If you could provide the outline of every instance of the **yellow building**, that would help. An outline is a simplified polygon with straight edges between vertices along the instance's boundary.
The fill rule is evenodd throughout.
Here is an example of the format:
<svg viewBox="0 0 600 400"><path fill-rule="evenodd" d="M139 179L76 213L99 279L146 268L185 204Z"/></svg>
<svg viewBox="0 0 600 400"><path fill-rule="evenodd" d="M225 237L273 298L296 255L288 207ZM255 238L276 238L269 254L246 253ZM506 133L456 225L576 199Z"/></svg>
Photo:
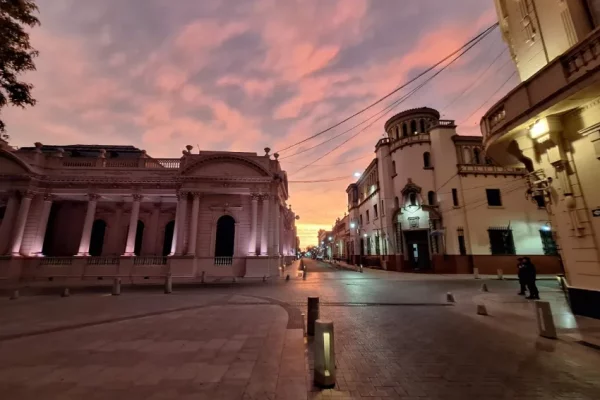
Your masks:
<svg viewBox="0 0 600 400"><path fill-rule="evenodd" d="M499 164L509 167L525 166L529 172L529 187L527 193L533 201L546 206L565 269L571 305L575 313L600 318L600 188L598 176L600 169L600 67L600 2L596 0L495 0L501 29L521 78L522 82L489 110L482 119L481 124L486 154Z"/></svg>

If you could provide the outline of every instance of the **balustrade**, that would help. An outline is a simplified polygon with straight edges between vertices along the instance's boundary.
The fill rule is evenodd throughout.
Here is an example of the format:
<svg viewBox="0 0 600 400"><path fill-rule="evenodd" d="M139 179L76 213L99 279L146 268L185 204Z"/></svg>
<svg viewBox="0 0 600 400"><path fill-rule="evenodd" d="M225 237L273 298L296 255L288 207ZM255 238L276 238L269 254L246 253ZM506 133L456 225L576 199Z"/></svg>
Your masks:
<svg viewBox="0 0 600 400"><path fill-rule="evenodd" d="M72 265L73 257L43 257L42 259L41 257L40 265L50 265L54 266L59 265Z"/></svg>
<svg viewBox="0 0 600 400"><path fill-rule="evenodd" d="M87 264L90 265L119 265L120 261L120 257L88 257L87 260Z"/></svg>
<svg viewBox="0 0 600 400"><path fill-rule="evenodd" d="M214 260L214 265L221 266L232 265L233 263L233 257L215 257Z"/></svg>
<svg viewBox="0 0 600 400"><path fill-rule="evenodd" d="M167 263L167 257L153 256L147 256L143 257L135 257L134 260L134 265L166 265Z"/></svg>

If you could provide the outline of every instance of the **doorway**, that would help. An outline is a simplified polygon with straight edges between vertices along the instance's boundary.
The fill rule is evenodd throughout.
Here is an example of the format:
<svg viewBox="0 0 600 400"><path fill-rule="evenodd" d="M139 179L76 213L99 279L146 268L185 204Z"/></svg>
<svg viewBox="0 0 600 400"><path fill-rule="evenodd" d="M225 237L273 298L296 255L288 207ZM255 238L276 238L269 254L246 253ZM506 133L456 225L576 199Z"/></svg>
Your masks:
<svg viewBox="0 0 600 400"><path fill-rule="evenodd" d="M404 231L405 240L409 264L414 271L428 271L431 267L429 245L429 230L414 230L412 231Z"/></svg>

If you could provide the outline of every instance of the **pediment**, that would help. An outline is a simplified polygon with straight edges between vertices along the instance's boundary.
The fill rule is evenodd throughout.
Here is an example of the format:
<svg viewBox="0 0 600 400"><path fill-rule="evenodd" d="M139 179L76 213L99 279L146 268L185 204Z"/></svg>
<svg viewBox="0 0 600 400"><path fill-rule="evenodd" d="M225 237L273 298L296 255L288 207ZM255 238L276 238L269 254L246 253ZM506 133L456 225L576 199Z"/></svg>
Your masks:
<svg viewBox="0 0 600 400"><path fill-rule="evenodd" d="M229 176L234 177L249 177L249 178L270 176L269 172L260 165L250 160L239 157L233 157L222 156L218 157L213 157L199 160L191 165L182 172L187 176L225 177Z"/></svg>
<svg viewBox="0 0 600 400"><path fill-rule="evenodd" d="M0 154L0 173L7 175L16 175L29 173L30 171L29 167L20 159L13 154L2 151Z"/></svg>

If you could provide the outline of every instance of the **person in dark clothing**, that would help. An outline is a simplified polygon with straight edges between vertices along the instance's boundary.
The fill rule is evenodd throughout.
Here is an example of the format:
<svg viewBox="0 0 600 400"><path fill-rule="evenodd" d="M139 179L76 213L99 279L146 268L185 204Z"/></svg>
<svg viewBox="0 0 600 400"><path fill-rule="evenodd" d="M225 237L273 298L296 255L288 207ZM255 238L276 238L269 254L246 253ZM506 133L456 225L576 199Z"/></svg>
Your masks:
<svg viewBox="0 0 600 400"><path fill-rule="evenodd" d="M525 271L524 272L525 282L529 291L529 295L526 299L535 299L540 300L538 289L536 285L536 270L534 265L528 257L524 257L523 264L524 262L524 267Z"/></svg>
<svg viewBox="0 0 600 400"><path fill-rule="evenodd" d="M524 258L520 257L522 258L518 258L518 276L520 287L520 291L517 295L526 295L526 286L525 273L525 269Z"/></svg>

